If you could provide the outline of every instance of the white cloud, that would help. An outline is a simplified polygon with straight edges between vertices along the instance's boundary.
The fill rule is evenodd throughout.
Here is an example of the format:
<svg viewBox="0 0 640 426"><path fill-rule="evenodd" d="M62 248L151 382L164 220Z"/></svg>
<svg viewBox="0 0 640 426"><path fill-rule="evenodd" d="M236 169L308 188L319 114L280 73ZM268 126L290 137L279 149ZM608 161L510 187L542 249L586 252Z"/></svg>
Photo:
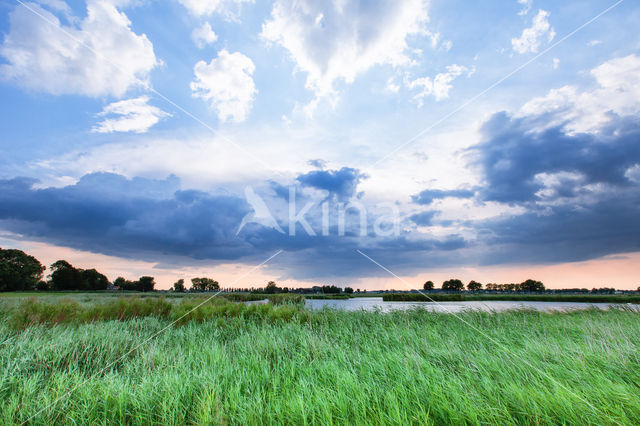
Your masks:
<svg viewBox="0 0 640 426"><path fill-rule="evenodd" d="M226 15L230 14L229 7L245 2L251 1L253 0L179 0L180 3L192 14L196 16L208 16L216 13Z"/></svg>
<svg viewBox="0 0 640 426"><path fill-rule="evenodd" d="M537 52L543 38L546 36L548 42L552 41L555 36L555 32L549 23L548 18L550 14L549 12L543 10L539 10L537 15L533 18L532 26L525 29L520 37L512 39L512 47L517 53L524 54L528 52Z"/></svg>
<svg viewBox="0 0 640 426"><path fill-rule="evenodd" d="M629 168L625 173L625 177L627 177L632 182L640 184L640 164L637 164L632 167Z"/></svg>
<svg viewBox="0 0 640 426"><path fill-rule="evenodd" d="M26 88L56 94L78 94L96 97L108 95L122 97L132 86L148 84L148 74L158 63L154 53L152 44L144 34L138 35L131 31L129 18L108 1L90 0L87 5L87 16L76 25L68 26L62 25L56 16L33 3L27 5L54 25L49 24L24 6L18 6L10 15L10 30L0 48L0 53L8 63L0 65L0 75L3 79L13 81Z"/></svg>
<svg viewBox="0 0 640 426"><path fill-rule="evenodd" d="M473 73L473 69L471 71L466 67L455 64L453 64L446 67L447 71L446 72L437 74L434 78L428 77L423 77L407 82L407 86L411 89L422 88L422 91L414 96L414 99L417 100L420 107L423 106L424 98L428 96L434 96L435 100L438 101L448 98L450 89L452 88L451 82L461 75L465 73L469 76Z"/></svg>
<svg viewBox="0 0 640 426"><path fill-rule="evenodd" d="M296 65L296 70L307 73L306 87L315 92L317 98L336 94L333 82L340 80L350 83L359 75L377 64L388 64L395 66L404 66L412 63L406 37L413 35L423 35L437 41L437 36L427 31L426 26L428 19L426 2L421 0L381 0L373 2L354 1L278 0L273 7L270 18L263 24L261 36L264 40L278 44L288 51Z"/></svg>
<svg viewBox="0 0 640 426"><path fill-rule="evenodd" d="M560 62L559 58L555 57L554 59L553 57L553 68L556 69L559 67Z"/></svg>
<svg viewBox="0 0 640 426"><path fill-rule="evenodd" d="M555 119L544 123L545 127L564 125L568 132L596 132L605 124L610 121L610 114L613 113L621 116L635 114L640 112L640 57L634 54L625 57L612 59L591 70L591 74L595 79L598 85L594 90L581 92L574 86L566 86L552 90L546 96L535 98L524 105L519 113L523 116L552 113Z"/></svg>
<svg viewBox="0 0 640 426"><path fill-rule="evenodd" d="M387 81L386 86L386 90L393 93L398 93L400 89L400 85L397 84L394 77L390 77Z"/></svg>
<svg viewBox="0 0 640 426"><path fill-rule="evenodd" d="M193 30L191 34L191 37L195 44L200 48L204 48L208 44L212 44L219 38L212 29L211 25L207 21L203 25Z"/></svg>
<svg viewBox="0 0 640 426"><path fill-rule="evenodd" d="M123 132L145 133L151 127L160 121L160 119L171 115L156 107L148 104L149 99L146 95L141 97L115 102L106 106L98 116L102 117L115 116L115 118L107 118L95 126L91 131L100 133Z"/></svg>
<svg viewBox="0 0 640 426"><path fill-rule="evenodd" d="M518 0L518 3L523 7L518 13L518 15L522 16L528 14L528 13L531 9L533 1L534 0Z"/></svg>
<svg viewBox="0 0 640 426"><path fill-rule="evenodd" d="M587 43L587 45L591 47L601 44L603 42L600 40L592 40Z"/></svg>
<svg viewBox="0 0 640 426"><path fill-rule="evenodd" d="M250 58L238 52L230 53L224 49L218 52L217 58L212 59L208 65L205 61L200 61L194 66L195 81L191 82L191 88L194 96L209 102L212 109L216 110L220 121L226 121L230 119L235 122L241 122L245 120L251 109L254 97L257 92L252 77L255 67Z"/></svg>

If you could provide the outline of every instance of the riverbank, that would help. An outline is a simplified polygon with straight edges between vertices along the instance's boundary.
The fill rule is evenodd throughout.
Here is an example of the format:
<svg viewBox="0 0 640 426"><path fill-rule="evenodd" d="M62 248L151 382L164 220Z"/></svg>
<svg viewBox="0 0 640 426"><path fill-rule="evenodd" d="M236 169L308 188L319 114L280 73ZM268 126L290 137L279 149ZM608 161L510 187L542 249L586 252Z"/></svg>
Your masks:
<svg viewBox="0 0 640 426"><path fill-rule="evenodd" d="M599 294L537 294L515 293L511 294L497 293L437 293L425 292L423 293L388 293L380 295L384 301L405 301L416 302L423 301L427 302L434 301L438 302L443 301L532 301L565 302L602 303L632 303L636 304L640 303L640 295L621 295Z"/></svg>

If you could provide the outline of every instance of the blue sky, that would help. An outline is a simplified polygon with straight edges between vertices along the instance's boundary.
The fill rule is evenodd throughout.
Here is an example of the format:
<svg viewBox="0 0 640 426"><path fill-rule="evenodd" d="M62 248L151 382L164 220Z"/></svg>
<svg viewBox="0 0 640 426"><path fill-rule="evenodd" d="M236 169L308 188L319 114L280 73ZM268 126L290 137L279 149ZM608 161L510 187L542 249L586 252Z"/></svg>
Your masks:
<svg viewBox="0 0 640 426"><path fill-rule="evenodd" d="M509 0L494 2L395 0L391 1L353 1L119 0L0 2L0 7L0 150L0 246L23 248L50 262L64 255L82 266L100 266L111 275L156 274L164 287L188 274L207 273L232 283L239 270L260 263L279 250L284 252L238 285L248 285L268 278L299 285L321 282L377 287L402 287L357 249L418 286L423 278L455 276L486 281L517 281L535 273L553 286L598 286L614 278L618 287L636 287L640 246L640 47L640 7L634 2ZM290 222L308 204L301 221Z"/></svg>

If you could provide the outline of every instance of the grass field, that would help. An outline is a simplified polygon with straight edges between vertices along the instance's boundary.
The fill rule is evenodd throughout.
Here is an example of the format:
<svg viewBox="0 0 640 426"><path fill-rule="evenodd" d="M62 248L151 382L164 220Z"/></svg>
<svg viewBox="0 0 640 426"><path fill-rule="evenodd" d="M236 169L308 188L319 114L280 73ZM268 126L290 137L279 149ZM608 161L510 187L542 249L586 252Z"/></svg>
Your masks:
<svg viewBox="0 0 640 426"><path fill-rule="evenodd" d="M640 314L622 309L548 313L517 311L496 314L471 312L456 316L419 310L386 314L372 312L306 311L297 300L250 306L218 299L186 316L150 341L145 341L202 301L202 297L163 299L153 297L124 299L76 294L62 298L46 295L40 300L2 298L0 306L0 423L65 424L225 424L287 423L292 424L370 423L377 424L636 424L640 423Z"/></svg>

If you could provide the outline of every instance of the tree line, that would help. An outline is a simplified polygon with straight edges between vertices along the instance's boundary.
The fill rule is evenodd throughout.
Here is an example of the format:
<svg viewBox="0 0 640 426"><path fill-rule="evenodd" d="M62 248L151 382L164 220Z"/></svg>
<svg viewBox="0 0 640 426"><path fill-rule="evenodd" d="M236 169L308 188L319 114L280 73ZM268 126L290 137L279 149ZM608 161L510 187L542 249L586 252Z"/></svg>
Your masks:
<svg viewBox="0 0 640 426"><path fill-rule="evenodd" d="M118 290L146 292L155 290L155 279L150 276L143 276L136 280L128 280L120 276L111 283L106 276L95 269L83 269L75 267L65 260L59 260L50 265L50 272L46 280L42 278L47 268L34 257L18 249L0 249L0 291L59 290ZM443 282L440 290L456 292L466 290L470 291L529 292L540 292L547 291L542 281L529 279L521 283L498 284L494 283L485 284L472 280L466 285L459 279L450 279ZM310 288L298 288L278 287L274 281L269 281L264 288L238 289L227 289L227 291L242 291L271 294L280 293L296 293L351 294L355 291L350 287L341 288L334 285L315 286ZM174 283L172 290L176 292L197 291L221 291L220 284L216 280L205 277L191 278L191 288L187 288L185 280L181 279ZM612 294L616 292L616 288L602 287L603 288L547 290L555 293L569 292L575 293ZM435 291L435 284L430 280L422 284L425 291Z"/></svg>
<svg viewBox="0 0 640 426"><path fill-rule="evenodd" d="M540 281L529 279L519 284L501 284L489 283L484 286L484 290L489 291L512 291L535 292L540 292L545 291L545 285ZM443 291L463 291L465 287L464 283L458 279L450 279L443 282L441 289ZM466 286L467 291L479 291L483 290L483 284L472 279ZM429 291L433 291L435 286L433 282L429 280L423 284L423 289Z"/></svg>
<svg viewBox="0 0 640 426"><path fill-rule="evenodd" d="M70 290L91 291L106 290L110 288L123 290L144 291L153 291L155 286L154 277L144 276L133 282L122 277L118 277L112 284L105 275L94 269L83 269L75 267L65 260L59 260L50 265L50 274L44 279L44 273L47 268L34 257L16 249L0 249L0 291L58 290Z"/></svg>

